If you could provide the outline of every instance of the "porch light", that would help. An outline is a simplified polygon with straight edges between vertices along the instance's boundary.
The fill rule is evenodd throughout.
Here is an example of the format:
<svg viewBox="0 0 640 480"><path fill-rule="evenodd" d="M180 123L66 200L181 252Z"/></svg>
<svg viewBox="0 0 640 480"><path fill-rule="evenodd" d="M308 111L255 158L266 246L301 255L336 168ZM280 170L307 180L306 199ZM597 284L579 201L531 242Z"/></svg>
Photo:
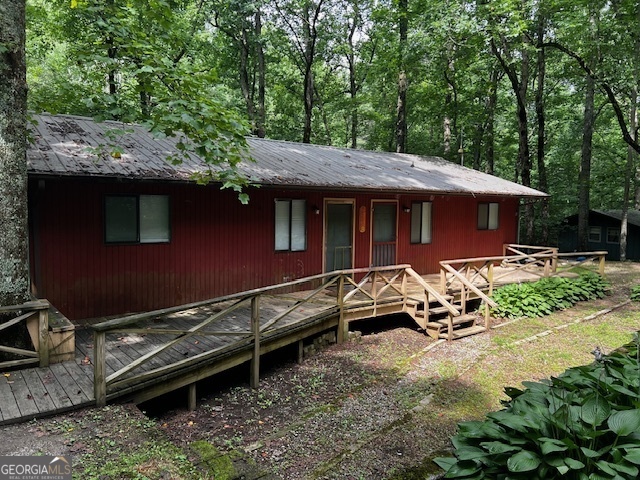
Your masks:
<svg viewBox="0 0 640 480"><path fill-rule="evenodd" d="M411 209L411 208L407 206L403 206L403 209L404 213L410 213Z"/></svg>
<svg viewBox="0 0 640 480"><path fill-rule="evenodd" d="M321 214L320 213L320 211L319 207L314 205L312 208L313 208L313 212L317 215Z"/></svg>

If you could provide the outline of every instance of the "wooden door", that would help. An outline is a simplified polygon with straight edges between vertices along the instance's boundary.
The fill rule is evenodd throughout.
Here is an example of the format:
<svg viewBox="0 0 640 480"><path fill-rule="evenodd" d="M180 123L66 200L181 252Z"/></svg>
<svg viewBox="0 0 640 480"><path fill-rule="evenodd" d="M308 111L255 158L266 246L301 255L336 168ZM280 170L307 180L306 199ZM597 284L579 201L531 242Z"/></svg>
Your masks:
<svg viewBox="0 0 640 480"><path fill-rule="evenodd" d="M384 266L396 264L397 235L397 204L394 202L374 202L372 208L372 230L371 261L371 266Z"/></svg>

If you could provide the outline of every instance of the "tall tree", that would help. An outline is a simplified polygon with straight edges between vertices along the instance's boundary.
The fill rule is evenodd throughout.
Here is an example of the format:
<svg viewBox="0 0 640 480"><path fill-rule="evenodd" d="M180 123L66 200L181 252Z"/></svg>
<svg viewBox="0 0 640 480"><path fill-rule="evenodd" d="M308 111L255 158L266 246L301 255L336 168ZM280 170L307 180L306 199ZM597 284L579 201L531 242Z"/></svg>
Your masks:
<svg viewBox="0 0 640 480"><path fill-rule="evenodd" d="M402 153L406 151L407 135L407 97L408 85L406 60L409 18L408 0L398 0L398 18L399 46L399 70L397 83L398 89L396 116L396 151Z"/></svg>
<svg viewBox="0 0 640 480"><path fill-rule="evenodd" d="M0 3L0 247L0 305L9 305L21 303L29 298L28 239L27 204L27 165L26 158L27 136L27 97L25 47L25 0L5 0Z"/></svg>
<svg viewBox="0 0 640 480"><path fill-rule="evenodd" d="M531 186L531 173L532 167L529 142L528 99L528 90L530 79L529 53L532 36L524 19L530 18L527 9L527 3L522 1L518 10L504 13L502 18L497 18L494 13L490 14L490 21L499 27L489 27L490 42L491 50L498 60L510 83L516 100L516 112L518 124L518 157L515 176L516 181L520 180L524 186ZM528 202L525 206L524 218L525 222L525 235L524 240L527 244L533 241L534 231L534 208L532 203ZM507 20L516 24L504 27ZM509 17L506 21L504 17Z"/></svg>
<svg viewBox="0 0 640 480"><path fill-rule="evenodd" d="M293 42L294 58L302 74L303 80L303 93L304 115L303 134L302 139L303 143L311 143L312 122L315 99L314 73L319 37L318 23L323 15L327 13L323 11L325 0L305 0L301 2L296 2L289 0L284 0L275 3L281 22ZM328 23L325 15L324 16L325 23Z"/></svg>

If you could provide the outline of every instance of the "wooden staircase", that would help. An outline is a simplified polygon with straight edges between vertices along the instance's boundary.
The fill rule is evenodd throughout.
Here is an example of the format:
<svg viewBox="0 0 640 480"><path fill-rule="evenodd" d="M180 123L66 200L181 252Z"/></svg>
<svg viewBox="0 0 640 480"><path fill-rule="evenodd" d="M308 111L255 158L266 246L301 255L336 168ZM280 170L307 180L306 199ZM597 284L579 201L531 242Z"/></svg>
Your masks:
<svg viewBox="0 0 640 480"><path fill-rule="evenodd" d="M422 302L417 305L413 316L415 320L426 332L430 336L435 339L445 339L449 341L480 333L486 331L486 327L479 323L484 319L476 314L466 313L466 302L456 301L452 295L444 295L444 298L452 304L461 313L455 317L447 308L443 306L436 300L429 299L429 304L425 306L425 302Z"/></svg>

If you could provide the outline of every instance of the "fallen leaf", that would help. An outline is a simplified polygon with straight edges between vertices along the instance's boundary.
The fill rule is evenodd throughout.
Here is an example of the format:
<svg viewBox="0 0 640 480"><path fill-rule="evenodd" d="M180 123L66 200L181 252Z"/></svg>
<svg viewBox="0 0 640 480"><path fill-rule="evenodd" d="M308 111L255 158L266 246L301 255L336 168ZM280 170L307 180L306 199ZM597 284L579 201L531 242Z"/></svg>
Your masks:
<svg viewBox="0 0 640 480"><path fill-rule="evenodd" d="M9 373L4 373L3 375L8 378L8 376L9 378L11 374Z"/></svg>
<svg viewBox="0 0 640 480"><path fill-rule="evenodd" d="M86 364L90 364L90 358L88 356L84 356L86 357L82 360L82 363L86 365Z"/></svg>
<svg viewBox="0 0 640 480"><path fill-rule="evenodd" d="M27 399L29 400L33 400L33 396L31 394L27 394Z"/></svg>

